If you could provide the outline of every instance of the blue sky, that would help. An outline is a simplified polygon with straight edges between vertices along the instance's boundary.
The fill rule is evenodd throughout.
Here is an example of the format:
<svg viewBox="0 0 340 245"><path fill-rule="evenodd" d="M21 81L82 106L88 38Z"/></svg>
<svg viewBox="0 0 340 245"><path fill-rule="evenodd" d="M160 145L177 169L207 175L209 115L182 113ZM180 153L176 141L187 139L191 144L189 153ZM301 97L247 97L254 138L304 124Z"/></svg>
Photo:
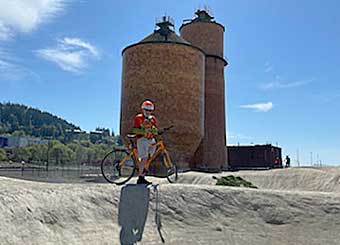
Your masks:
<svg viewBox="0 0 340 245"><path fill-rule="evenodd" d="M183 20L193 17L194 10L205 5L210 8L217 21L226 26L224 49L229 64L225 71L227 89L226 93L228 144L258 144L269 143L283 147L283 154L291 155L294 166L298 149L300 164L309 165L312 151L313 162L320 158L323 164L340 164L340 135L339 131L340 119L340 89L339 76L340 39L339 16L340 3L335 0L316 1L310 0L295 1L291 0L192 1L147 1L127 0L123 1L57 0L0 0L0 101L20 103L50 112L75 124L88 131L100 126L112 128L118 133L119 126L121 69L121 52L123 48L142 39L153 31L156 18L166 14L174 18L177 32Z"/></svg>

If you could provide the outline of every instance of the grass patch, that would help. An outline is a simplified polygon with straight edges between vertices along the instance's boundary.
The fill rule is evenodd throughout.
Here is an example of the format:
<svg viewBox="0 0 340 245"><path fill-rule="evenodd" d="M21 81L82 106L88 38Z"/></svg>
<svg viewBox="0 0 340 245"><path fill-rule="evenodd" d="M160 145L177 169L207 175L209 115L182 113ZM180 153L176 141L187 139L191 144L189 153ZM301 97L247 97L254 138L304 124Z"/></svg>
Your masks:
<svg viewBox="0 0 340 245"><path fill-rule="evenodd" d="M214 176L212 177L217 180L217 181L216 185L225 186L234 186L239 187L256 188L256 189L259 187L254 186L251 182L247 181L242 178L238 176L236 177L232 175L228 175L230 176L226 176L219 178L218 178Z"/></svg>

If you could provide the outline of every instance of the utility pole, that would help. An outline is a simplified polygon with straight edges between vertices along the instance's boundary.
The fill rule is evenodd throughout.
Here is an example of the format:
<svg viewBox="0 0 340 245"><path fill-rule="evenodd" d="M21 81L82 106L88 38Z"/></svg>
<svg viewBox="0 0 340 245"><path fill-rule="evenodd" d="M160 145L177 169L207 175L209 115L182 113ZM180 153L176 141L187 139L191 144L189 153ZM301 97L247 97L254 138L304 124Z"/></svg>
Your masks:
<svg viewBox="0 0 340 245"><path fill-rule="evenodd" d="M47 175L48 177L49 165L49 157L50 153L49 153L52 146L52 143L50 139L48 141L47 155L46 168Z"/></svg>
<svg viewBox="0 0 340 245"><path fill-rule="evenodd" d="M312 167L313 165L313 152L310 152L310 163Z"/></svg>
<svg viewBox="0 0 340 245"><path fill-rule="evenodd" d="M300 167L299 155L299 151L298 148L296 152L297 154L297 159L296 159L298 167Z"/></svg>

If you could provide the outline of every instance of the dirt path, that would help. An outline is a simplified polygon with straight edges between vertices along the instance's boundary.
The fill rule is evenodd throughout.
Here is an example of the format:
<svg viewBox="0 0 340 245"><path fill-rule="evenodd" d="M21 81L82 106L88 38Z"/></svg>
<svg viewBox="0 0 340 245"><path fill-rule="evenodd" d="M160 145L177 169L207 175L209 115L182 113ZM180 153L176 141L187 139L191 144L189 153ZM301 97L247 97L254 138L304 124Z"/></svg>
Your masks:
<svg viewBox="0 0 340 245"><path fill-rule="evenodd" d="M166 244L238 244L242 245L271 244L340 244L340 193L336 183L332 188L322 187L324 173L320 173L319 177L315 176L315 170L307 169L312 177L307 177L308 173L301 174L300 169L292 169L291 172L272 172L271 175L278 175L299 176L308 183L314 179L315 190L311 191L300 190L296 187L286 191L278 185L272 185L264 176L271 177L276 182L281 182L271 176L269 172L236 172L232 174L239 175L254 181L261 189L251 189L213 186L211 175L192 173L183 174L181 183L172 185L164 183L160 186L161 200L160 210L163 225L162 230ZM120 244L120 227L118 223L119 207L121 196L121 187L117 187L107 184L54 184L33 182L0 177L0 236L1 244ZM162 244L154 220L155 195L150 189L150 202L141 244ZM138 200L133 196L126 195L125 198L138 207ZM337 175L339 171L332 171L331 176ZM327 189L321 193L320 187ZM186 184L190 182L196 184Z"/></svg>

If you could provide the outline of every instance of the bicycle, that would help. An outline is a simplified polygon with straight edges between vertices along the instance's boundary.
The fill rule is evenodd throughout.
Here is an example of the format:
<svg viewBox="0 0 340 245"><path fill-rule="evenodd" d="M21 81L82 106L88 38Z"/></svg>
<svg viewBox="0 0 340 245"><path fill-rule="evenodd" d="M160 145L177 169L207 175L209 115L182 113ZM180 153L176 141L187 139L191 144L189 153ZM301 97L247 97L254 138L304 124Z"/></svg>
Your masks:
<svg viewBox="0 0 340 245"><path fill-rule="evenodd" d="M128 142L128 148L118 148L114 149L106 155L103 159L101 163L101 170L102 174L106 181L117 185L121 185L129 181L134 175L137 170L138 173L138 168L140 164L140 161L138 157L137 146L136 148L135 139L136 135L132 134L127 134ZM145 169L149 169L149 167L154 160L160 156L162 164L166 167L166 177L170 183L176 182L178 177L178 172L176 164L172 161L170 156L163 142L163 138L151 145L156 146L156 151L150 156L145 164ZM157 134L161 135L172 128L173 126L164 129Z"/></svg>

